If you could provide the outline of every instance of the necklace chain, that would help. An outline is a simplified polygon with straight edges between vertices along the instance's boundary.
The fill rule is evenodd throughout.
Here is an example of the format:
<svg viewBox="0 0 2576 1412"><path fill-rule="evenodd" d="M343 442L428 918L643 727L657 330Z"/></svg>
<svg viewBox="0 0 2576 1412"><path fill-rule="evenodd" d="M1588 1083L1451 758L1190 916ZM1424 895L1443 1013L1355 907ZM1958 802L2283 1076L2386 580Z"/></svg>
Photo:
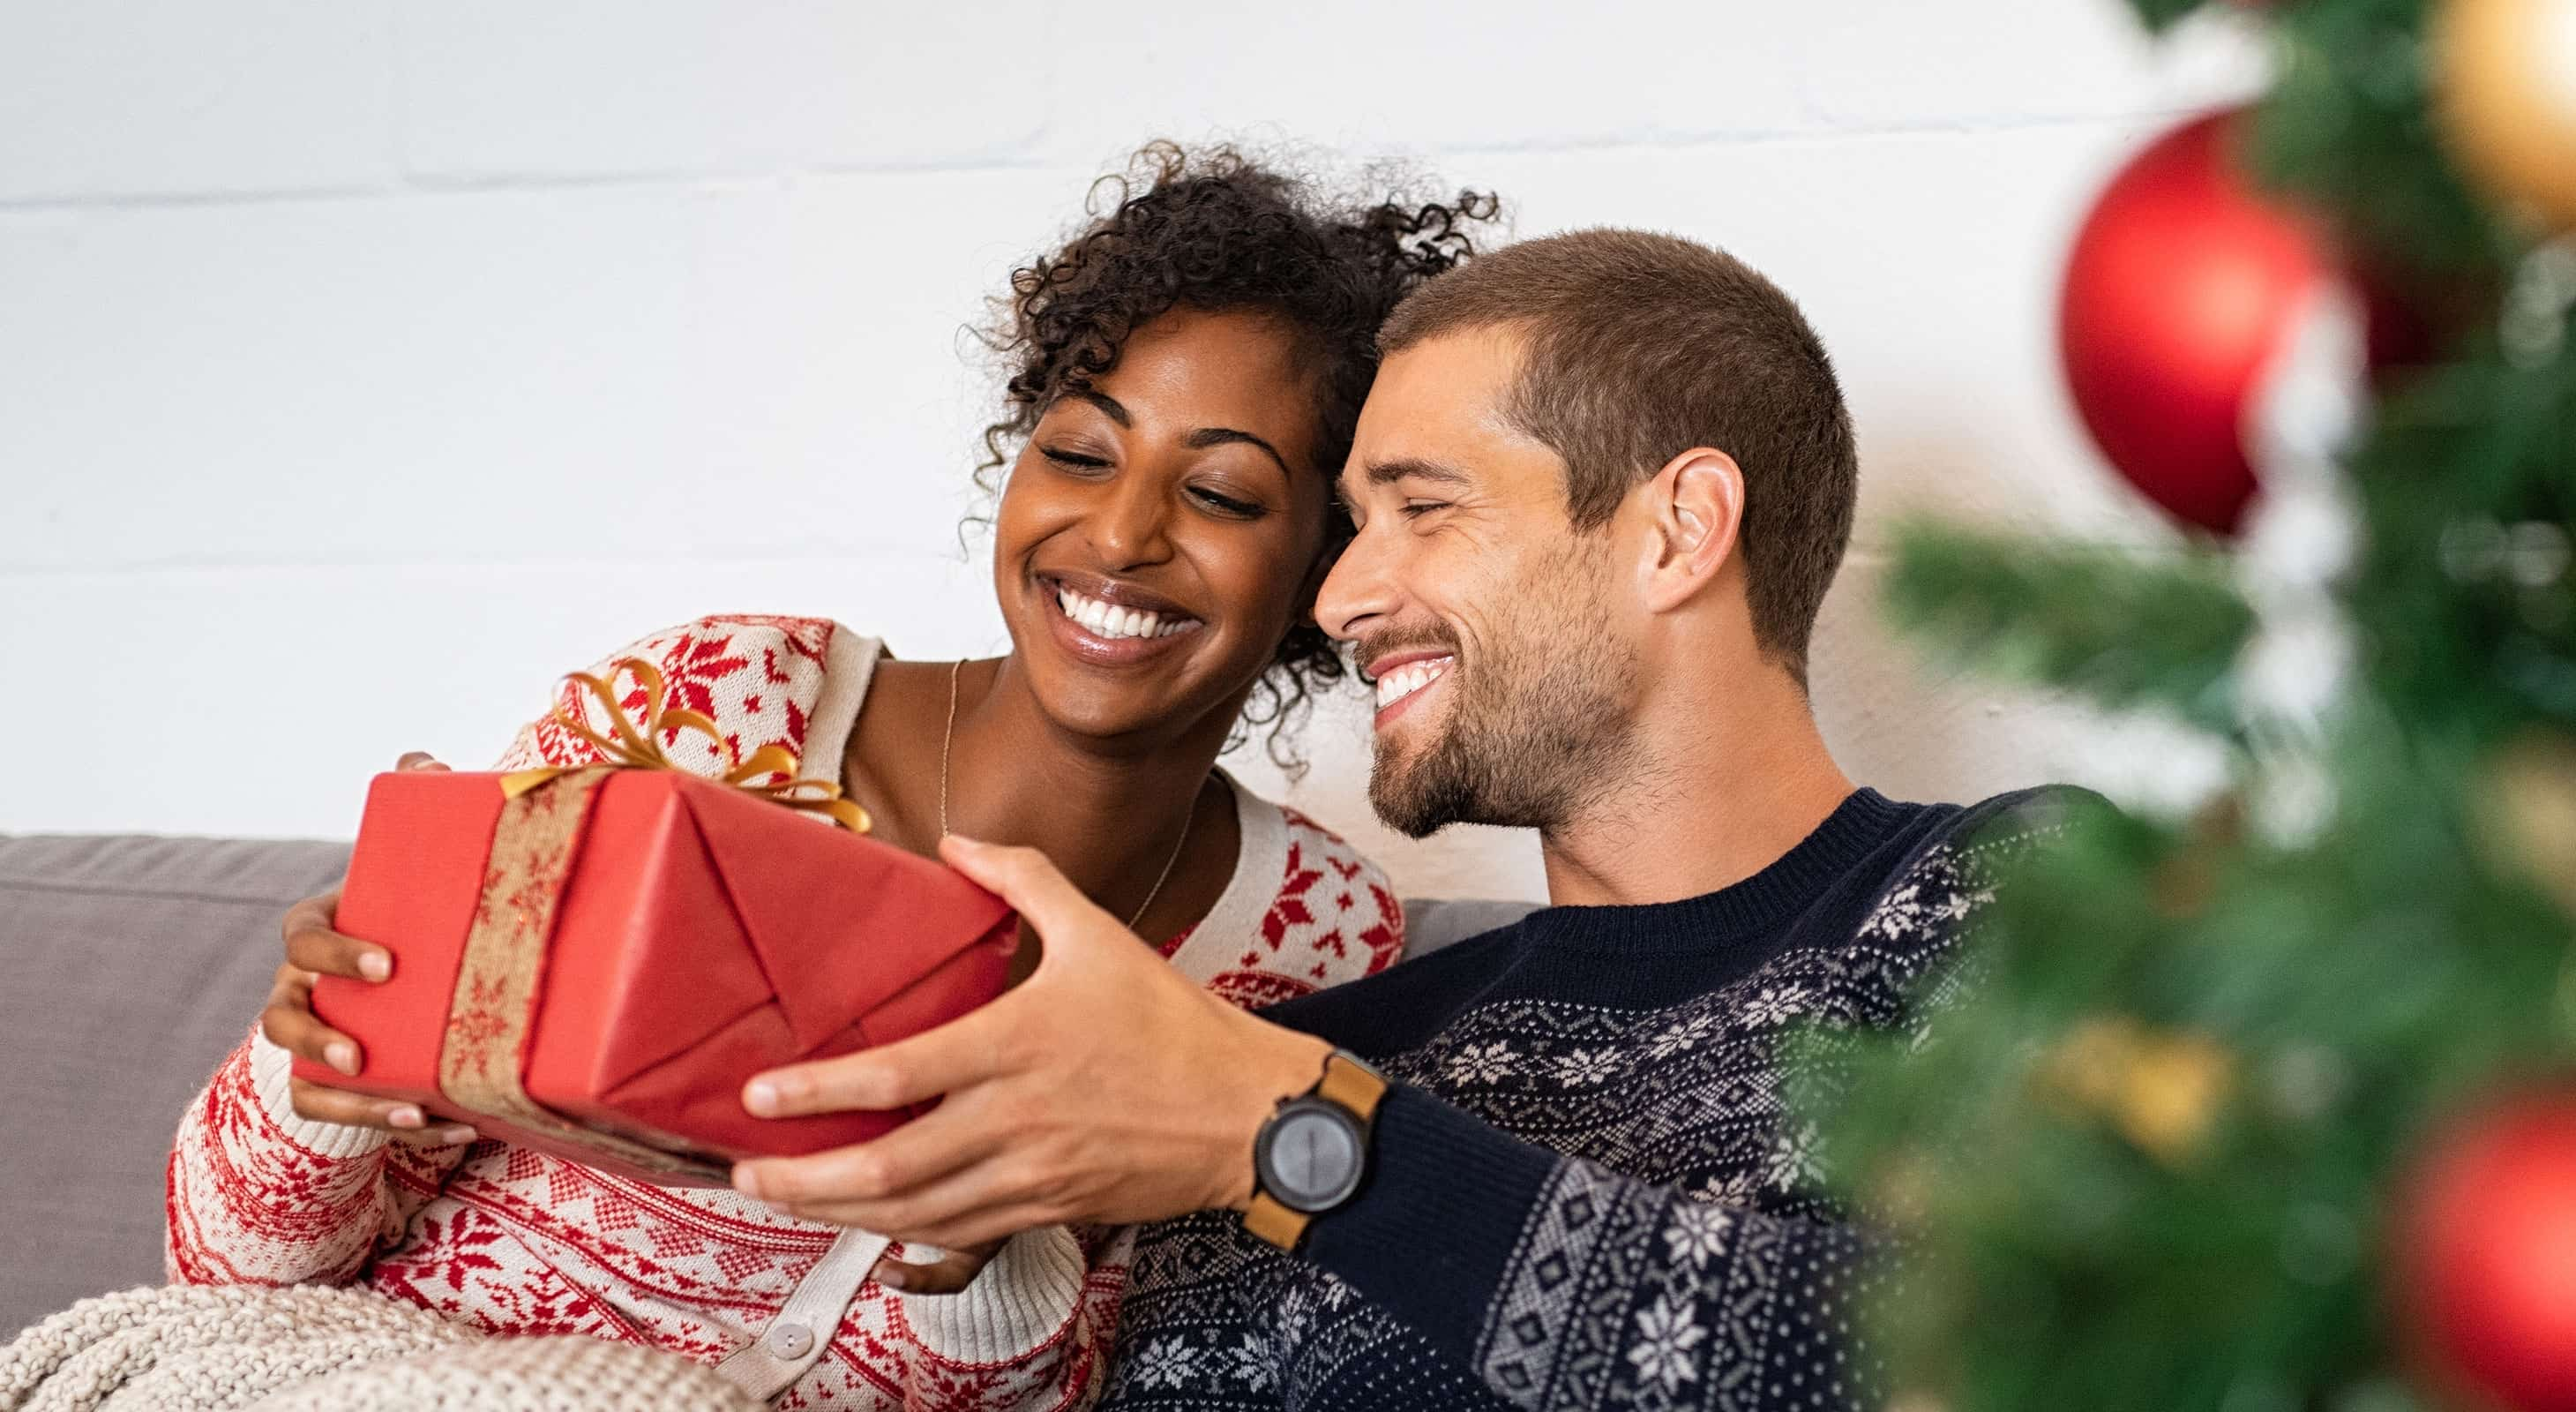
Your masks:
<svg viewBox="0 0 2576 1412"><path fill-rule="evenodd" d="M943 837L950 832L948 820L950 757L958 700L959 681L964 663L961 659L952 666L946 723L943 734L940 780L939 811L940 832ZM1195 810L1194 801L1191 816L1186 817L1180 837L1144 900L1127 922L1128 929L1133 931L1159 895L1177 863L1191 834Z"/></svg>

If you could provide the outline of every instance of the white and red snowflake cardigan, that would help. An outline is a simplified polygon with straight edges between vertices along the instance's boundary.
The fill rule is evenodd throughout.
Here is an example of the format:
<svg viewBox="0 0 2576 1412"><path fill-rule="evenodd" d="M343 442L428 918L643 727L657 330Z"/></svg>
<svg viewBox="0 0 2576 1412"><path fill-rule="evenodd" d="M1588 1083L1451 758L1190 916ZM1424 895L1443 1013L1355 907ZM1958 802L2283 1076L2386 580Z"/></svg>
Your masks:
<svg viewBox="0 0 2576 1412"><path fill-rule="evenodd" d="M188 1110L168 1167L167 1258L173 1280L192 1284L362 1284L494 1333L586 1333L719 1361L759 1333L840 1231L788 1217L726 1189L661 1189L490 1139L438 1150L392 1144L380 1132L304 1120L290 1109L287 1055L254 1032ZM964 1294L906 1295L864 1283L818 1361L775 1400L782 1408L1068 1408L1095 1398L1126 1281L1132 1232L1056 1227L1015 1237ZM1403 950L1403 917L1383 875L1337 836L1236 786L1244 842L1234 881L1201 924L1162 946L1173 965L1239 1005L1263 1004L1375 973ZM591 670L604 676L628 656L658 663L674 701L711 717L740 753L779 743L802 759L838 764L881 646L826 619L745 616L700 619L628 645ZM541 721L523 729L498 768L590 762L597 752L569 732ZM589 708L568 686L566 704Z"/></svg>

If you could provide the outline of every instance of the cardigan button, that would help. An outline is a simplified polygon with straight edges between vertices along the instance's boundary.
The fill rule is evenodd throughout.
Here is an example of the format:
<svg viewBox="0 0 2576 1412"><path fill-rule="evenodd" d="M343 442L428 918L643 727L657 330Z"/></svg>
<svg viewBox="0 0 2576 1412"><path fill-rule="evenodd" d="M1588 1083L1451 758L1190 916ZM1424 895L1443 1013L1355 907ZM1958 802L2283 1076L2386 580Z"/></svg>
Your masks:
<svg viewBox="0 0 2576 1412"><path fill-rule="evenodd" d="M814 1334L804 1323L790 1321L781 1323L771 1328L765 1336L764 1342L769 1352L782 1359L792 1360L801 1358L814 1347Z"/></svg>

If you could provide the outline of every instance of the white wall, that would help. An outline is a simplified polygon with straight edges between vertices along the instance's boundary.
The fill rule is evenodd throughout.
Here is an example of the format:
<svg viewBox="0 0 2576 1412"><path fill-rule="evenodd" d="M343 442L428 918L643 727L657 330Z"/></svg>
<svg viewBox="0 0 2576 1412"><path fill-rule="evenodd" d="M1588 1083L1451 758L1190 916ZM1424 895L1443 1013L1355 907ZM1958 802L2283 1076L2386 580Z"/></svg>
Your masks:
<svg viewBox="0 0 2576 1412"><path fill-rule="evenodd" d="M1692 0L1688 3L1176 5L1015 0L917 5L671 0L0 0L0 829L347 835L367 776L407 747L480 763L542 702L553 677L649 627L717 609L824 613L869 627L913 657L992 651L1002 639L983 574L953 535L990 386L958 333L1013 266L1071 223L1090 177L1152 135L1294 137L1358 159L1394 154L1507 196L1522 236L1598 222L1665 227L1734 249L1798 295L1839 358L1863 436L1863 526L1817 644L1817 708L1848 769L1902 796L1970 796L2054 776L2170 794L2178 768L2154 731L2106 733L2067 705L1948 680L1886 637L1871 609L1890 512L1921 508L2091 535L2155 539L2162 526L2100 466L2063 403L2051 346L2052 287L2070 225L2110 163L2171 115L2249 87L2259 61L2242 34L2206 28L2154 49L2113 0ZM1370 842L1411 890L1535 894L1529 841L1463 830L1419 846L1383 837L1366 817L1360 713L1318 720L1303 805Z"/></svg>

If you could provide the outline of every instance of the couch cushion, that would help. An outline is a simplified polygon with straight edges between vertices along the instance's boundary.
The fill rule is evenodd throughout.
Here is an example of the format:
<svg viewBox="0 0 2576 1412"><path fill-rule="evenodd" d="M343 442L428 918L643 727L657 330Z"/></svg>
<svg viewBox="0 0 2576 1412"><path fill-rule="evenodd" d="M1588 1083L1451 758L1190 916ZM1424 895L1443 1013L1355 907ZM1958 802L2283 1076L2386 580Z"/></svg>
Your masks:
<svg viewBox="0 0 2576 1412"><path fill-rule="evenodd" d="M182 1108L254 1021L280 954L278 919L287 904L336 884L348 851L340 844L117 836L0 836L0 1022L0 1107L7 1140L0 1143L0 1337L83 1296L160 1280L164 1165Z"/></svg>

